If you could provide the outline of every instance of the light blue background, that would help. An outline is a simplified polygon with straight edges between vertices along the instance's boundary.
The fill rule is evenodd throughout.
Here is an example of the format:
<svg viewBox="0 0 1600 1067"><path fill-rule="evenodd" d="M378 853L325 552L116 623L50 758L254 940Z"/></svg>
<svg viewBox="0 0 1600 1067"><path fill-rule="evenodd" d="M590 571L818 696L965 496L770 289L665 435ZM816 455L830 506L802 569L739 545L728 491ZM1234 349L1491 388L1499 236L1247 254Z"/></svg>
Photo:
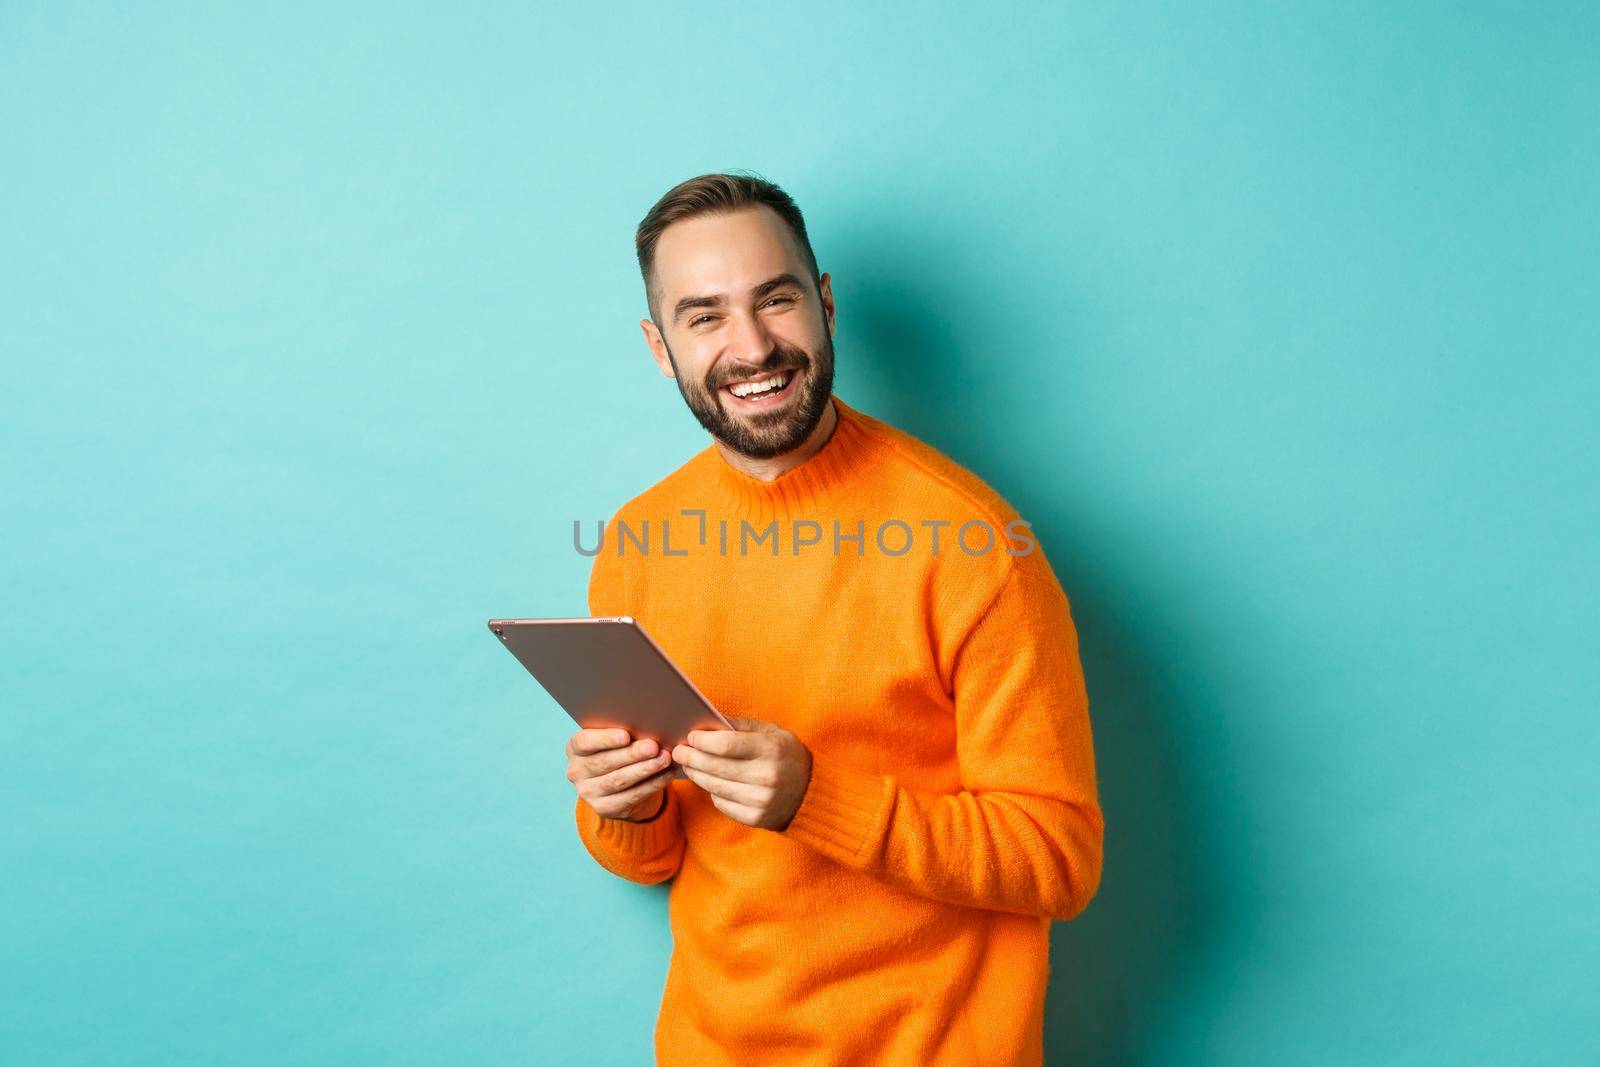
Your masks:
<svg viewBox="0 0 1600 1067"><path fill-rule="evenodd" d="M482 627L490 615L582 614L588 563L570 548L571 520L600 518L707 442L642 343L632 227L671 183L711 169L756 168L797 197L839 301L839 395L933 443L989 480L1032 521L1073 602L1090 689L1108 829L1105 881L1087 914L1057 928L1046 1040L1052 1064L1592 1063L1600 1047L1596 653L1600 19L1593 4L692 5L270 9L10 3L0 8L0 455L4 509L0 774L0 1059L15 1064L645 1063L670 946L663 895L605 875L576 840L561 745L571 727Z"/></svg>

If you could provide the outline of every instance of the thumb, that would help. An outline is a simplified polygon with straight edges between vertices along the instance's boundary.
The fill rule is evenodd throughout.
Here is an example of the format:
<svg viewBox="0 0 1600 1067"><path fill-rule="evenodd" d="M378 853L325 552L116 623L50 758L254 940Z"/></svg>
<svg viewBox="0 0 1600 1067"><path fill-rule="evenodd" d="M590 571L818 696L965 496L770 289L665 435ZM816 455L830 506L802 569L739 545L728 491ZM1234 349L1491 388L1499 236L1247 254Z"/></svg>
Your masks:
<svg viewBox="0 0 1600 1067"><path fill-rule="evenodd" d="M778 728L773 724L762 720L729 714L724 715L740 732L773 732Z"/></svg>

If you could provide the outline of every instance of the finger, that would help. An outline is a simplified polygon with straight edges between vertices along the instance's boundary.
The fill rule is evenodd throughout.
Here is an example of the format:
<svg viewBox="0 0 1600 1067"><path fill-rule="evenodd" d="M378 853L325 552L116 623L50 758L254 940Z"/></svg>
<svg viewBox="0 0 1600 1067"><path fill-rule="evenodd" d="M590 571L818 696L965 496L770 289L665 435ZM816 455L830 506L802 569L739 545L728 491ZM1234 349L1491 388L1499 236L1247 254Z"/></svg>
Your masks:
<svg viewBox="0 0 1600 1067"><path fill-rule="evenodd" d="M629 743L630 736L626 730L618 729L593 729L588 728L580 730L569 739L569 755L586 756L625 746Z"/></svg>
<svg viewBox="0 0 1600 1067"><path fill-rule="evenodd" d="M575 781L596 778L639 761L653 758L659 754L658 744L653 739L645 738L625 747L606 750L597 755L575 758L570 764L569 779Z"/></svg>
<svg viewBox="0 0 1600 1067"><path fill-rule="evenodd" d="M748 826L757 827L765 816L763 812L747 805L712 795L712 802L716 808L733 820Z"/></svg>
<svg viewBox="0 0 1600 1067"><path fill-rule="evenodd" d="M732 758L750 758L767 753L770 740L763 733L723 730L693 730L685 738L686 743L704 752Z"/></svg>
<svg viewBox="0 0 1600 1067"><path fill-rule="evenodd" d="M687 745L678 745L672 751L673 759L687 768L693 768L725 779L759 785L770 784L764 780L768 774L766 761L760 761L712 755Z"/></svg>
<svg viewBox="0 0 1600 1067"><path fill-rule="evenodd" d="M603 815L612 812L623 812L645 798L668 787L672 780L673 769L669 767L664 770L651 776L633 787L613 795L596 799L590 806Z"/></svg>
<svg viewBox="0 0 1600 1067"><path fill-rule="evenodd" d="M635 762L606 774L588 779L578 783L580 793L589 798L613 796L630 788L646 778L671 767L669 754L660 752L657 756Z"/></svg>
<svg viewBox="0 0 1600 1067"><path fill-rule="evenodd" d="M714 797L741 804L763 807L770 796L770 792L749 784L723 779L686 766L685 773L688 778Z"/></svg>
<svg viewBox="0 0 1600 1067"><path fill-rule="evenodd" d="M569 762L567 777L570 781L577 782L585 779L598 777L613 770L656 755L659 748L653 739L642 739L628 746L604 750L597 755L573 757Z"/></svg>

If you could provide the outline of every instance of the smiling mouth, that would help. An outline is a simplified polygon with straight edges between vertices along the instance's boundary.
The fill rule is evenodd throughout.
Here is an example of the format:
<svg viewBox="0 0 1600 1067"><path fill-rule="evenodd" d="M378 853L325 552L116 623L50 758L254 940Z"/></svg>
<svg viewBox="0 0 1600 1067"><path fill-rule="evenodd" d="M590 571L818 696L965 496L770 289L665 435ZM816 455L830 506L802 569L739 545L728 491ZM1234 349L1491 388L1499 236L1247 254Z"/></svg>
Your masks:
<svg viewBox="0 0 1600 1067"><path fill-rule="evenodd" d="M721 387L721 391L739 407L749 409L777 406L793 392L793 384L798 378L798 372L794 367L760 378L733 383Z"/></svg>

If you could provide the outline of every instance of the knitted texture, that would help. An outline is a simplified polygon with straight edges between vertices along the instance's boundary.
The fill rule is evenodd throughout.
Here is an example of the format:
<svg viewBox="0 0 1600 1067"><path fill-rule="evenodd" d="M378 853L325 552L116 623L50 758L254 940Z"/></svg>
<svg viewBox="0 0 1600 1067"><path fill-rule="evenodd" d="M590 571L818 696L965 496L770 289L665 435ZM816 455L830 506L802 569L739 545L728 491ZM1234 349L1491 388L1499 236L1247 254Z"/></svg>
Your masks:
<svg viewBox="0 0 1600 1067"><path fill-rule="evenodd" d="M658 816L639 824L602 818L577 800L578 835L598 864L643 885L672 880L668 909L674 944L654 1039L662 1065L1039 1065L1051 920L1077 916L1099 888L1103 836L1086 693L1068 600L1034 536L998 493L935 448L834 398L837 425L820 451L768 484L739 472L711 445L620 508L607 524L591 572L588 605L593 616L634 616L721 712L775 722L795 733L813 754L812 778L798 811L783 830L752 829L729 818L691 780L673 780Z"/></svg>

